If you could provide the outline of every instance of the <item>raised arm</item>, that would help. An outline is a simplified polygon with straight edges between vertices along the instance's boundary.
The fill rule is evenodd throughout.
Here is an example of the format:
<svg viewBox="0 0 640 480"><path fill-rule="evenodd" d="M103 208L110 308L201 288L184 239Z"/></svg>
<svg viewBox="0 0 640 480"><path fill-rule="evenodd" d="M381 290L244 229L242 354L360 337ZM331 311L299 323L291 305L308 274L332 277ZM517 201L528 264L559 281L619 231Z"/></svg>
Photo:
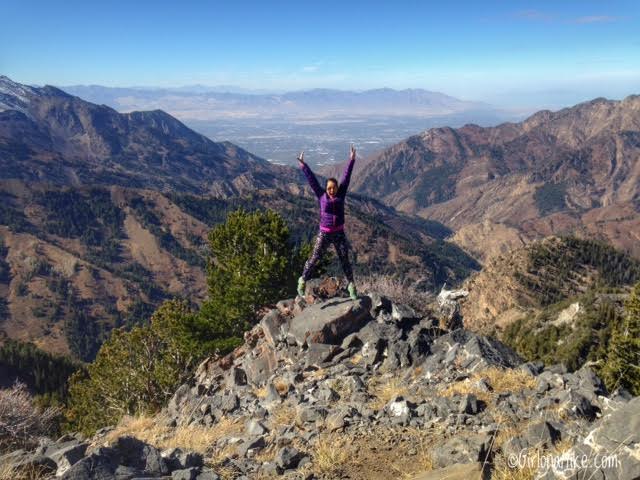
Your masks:
<svg viewBox="0 0 640 480"><path fill-rule="evenodd" d="M310 186L314 192L317 197L320 198L324 194L324 190L323 190L314 174L311 170L309 166L304 162L303 156L304 152L301 152L297 159L299 162L303 172L307 179Z"/></svg>
<svg viewBox="0 0 640 480"><path fill-rule="evenodd" d="M356 156L356 151L355 147L351 144L349 161L342 175L339 186L339 194L345 195L349 186L351 176L355 162Z"/></svg>

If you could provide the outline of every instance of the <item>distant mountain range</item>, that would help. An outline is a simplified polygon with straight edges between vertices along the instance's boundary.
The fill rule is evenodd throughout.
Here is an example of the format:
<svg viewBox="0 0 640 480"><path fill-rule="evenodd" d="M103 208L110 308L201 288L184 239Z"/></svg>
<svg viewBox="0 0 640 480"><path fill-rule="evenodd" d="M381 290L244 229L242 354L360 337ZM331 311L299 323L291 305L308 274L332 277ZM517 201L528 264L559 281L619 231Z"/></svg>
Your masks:
<svg viewBox="0 0 640 480"><path fill-rule="evenodd" d="M484 258L507 248L520 245L532 239L554 234L572 233L588 237L606 239L616 246L640 256L640 96L630 96L620 102L600 98L555 112L541 111L518 123L505 123L489 129L470 124L460 128L435 128L411 137L357 164L351 185L358 192L376 198L402 211L442 222L456 232L456 241L474 255ZM326 176L339 172L341 165L324 170Z"/></svg>
<svg viewBox="0 0 640 480"><path fill-rule="evenodd" d="M481 102L464 101L441 93L420 89L395 90L387 88L359 91L350 91L330 89L318 89L280 93L250 93L231 87L226 91L220 91L221 87L209 90L202 86L167 89L145 88L116 88L91 85L93 86L62 86L62 90L97 104L104 104L121 111L162 109L182 119L195 120L270 118L322 118L370 116L416 116L425 117L476 112L480 115L496 117L496 109Z"/></svg>
<svg viewBox="0 0 640 480"><path fill-rule="evenodd" d="M121 114L109 107L88 102L50 86L39 88L22 85L0 75L0 166L3 178L50 182L60 185L75 185L97 184L214 194L222 196L262 187L286 186L287 181L300 182L299 173L290 168L276 166L228 142L217 143L195 132L170 115L160 110Z"/></svg>

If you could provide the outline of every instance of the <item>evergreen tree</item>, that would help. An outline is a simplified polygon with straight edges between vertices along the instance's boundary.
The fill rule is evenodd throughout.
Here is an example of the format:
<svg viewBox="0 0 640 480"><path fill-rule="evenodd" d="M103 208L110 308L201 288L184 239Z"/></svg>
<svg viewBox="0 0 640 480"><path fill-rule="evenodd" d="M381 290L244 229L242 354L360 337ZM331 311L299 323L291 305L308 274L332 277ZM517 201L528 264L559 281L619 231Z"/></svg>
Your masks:
<svg viewBox="0 0 640 480"><path fill-rule="evenodd" d="M149 325L135 327L129 333L123 329L114 329L108 341L104 343L93 363L88 366L86 372L78 372L71 377L69 391L70 397L67 417L72 427L89 434L102 426L114 424L124 415L156 412L165 404L177 387L187 379L191 368L199 358L194 357L183 335L192 314L185 301L174 300L163 303L153 315Z"/></svg>
<svg viewBox="0 0 640 480"><path fill-rule="evenodd" d="M625 319L614 331L609 346L607 361L602 370L602 375L607 387L611 390L621 386L627 389L634 395L640 395L640 282L634 288L625 306Z"/></svg>
<svg viewBox="0 0 640 480"><path fill-rule="evenodd" d="M226 222L215 227L209 234L210 257L207 265L209 298L203 305L199 315L192 325L199 338L207 343L209 349L224 353L241 343L242 334L255 323L259 308L294 294L295 278L301 271L301 266L308 249L296 248L290 241L289 229L281 216L271 210L250 212L241 209L229 214Z"/></svg>

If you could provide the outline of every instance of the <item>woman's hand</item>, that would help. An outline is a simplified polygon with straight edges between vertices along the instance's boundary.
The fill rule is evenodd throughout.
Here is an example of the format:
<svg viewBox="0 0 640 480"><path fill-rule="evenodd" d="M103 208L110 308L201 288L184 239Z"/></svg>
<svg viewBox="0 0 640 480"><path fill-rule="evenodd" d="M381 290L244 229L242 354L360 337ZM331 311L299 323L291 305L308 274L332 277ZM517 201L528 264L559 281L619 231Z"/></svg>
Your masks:
<svg viewBox="0 0 640 480"><path fill-rule="evenodd" d="M354 145L351 145L350 150L350 158L349 156L350 161L354 161L356 157L356 150Z"/></svg>
<svg viewBox="0 0 640 480"><path fill-rule="evenodd" d="M301 167L302 166L305 164L304 159L304 152L302 151L297 158L297 159L300 163Z"/></svg>

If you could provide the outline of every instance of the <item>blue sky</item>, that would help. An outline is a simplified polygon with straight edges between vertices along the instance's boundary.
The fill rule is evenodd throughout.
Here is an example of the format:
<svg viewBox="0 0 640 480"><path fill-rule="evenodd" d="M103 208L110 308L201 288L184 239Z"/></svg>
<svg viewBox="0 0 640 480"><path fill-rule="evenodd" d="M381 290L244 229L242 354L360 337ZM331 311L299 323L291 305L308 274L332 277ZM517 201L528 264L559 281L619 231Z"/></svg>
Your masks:
<svg viewBox="0 0 640 480"><path fill-rule="evenodd" d="M393 2L351 1L270 1L253 2L181 1L53 1L0 0L0 73L22 83L63 85L94 84L113 86L177 86L193 84L217 85L224 84L257 89L290 90L320 87L348 89L390 88L426 88L466 99L487 101L501 106L518 107L567 105L599 96L618 98L640 91L640 1L567 0L541 1L397 1Z"/></svg>

